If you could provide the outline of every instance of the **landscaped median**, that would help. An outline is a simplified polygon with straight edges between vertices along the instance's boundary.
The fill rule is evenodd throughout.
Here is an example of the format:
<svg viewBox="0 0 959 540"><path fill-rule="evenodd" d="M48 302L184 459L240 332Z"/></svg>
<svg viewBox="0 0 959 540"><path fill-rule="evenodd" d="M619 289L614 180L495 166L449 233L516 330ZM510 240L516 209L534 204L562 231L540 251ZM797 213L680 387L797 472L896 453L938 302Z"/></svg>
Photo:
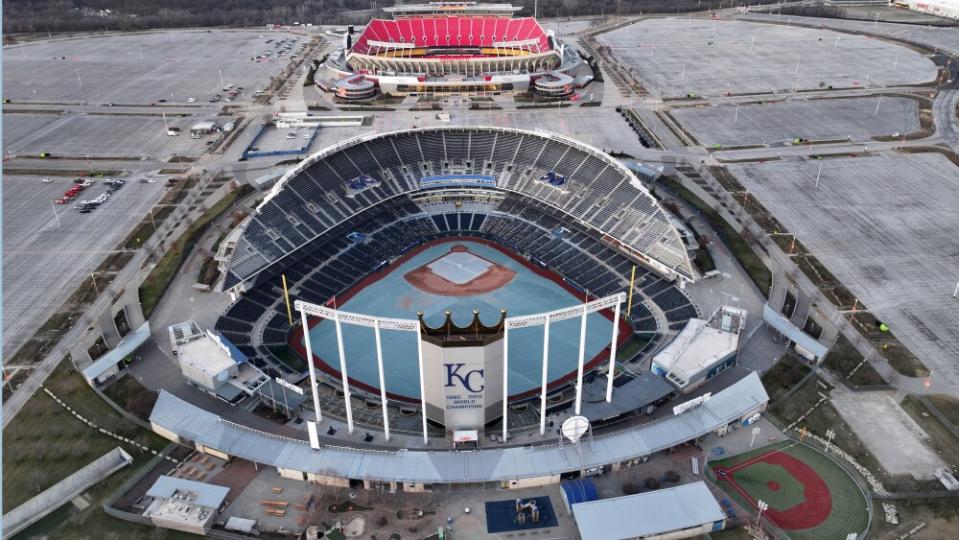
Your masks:
<svg viewBox="0 0 959 540"><path fill-rule="evenodd" d="M159 301L165 293L185 259L206 231L207 227L231 207L238 200L253 190L251 186L245 184L229 193L225 197L205 211L179 238L172 242L169 249L157 263L151 272L139 287L139 295L144 317L149 318Z"/></svg>

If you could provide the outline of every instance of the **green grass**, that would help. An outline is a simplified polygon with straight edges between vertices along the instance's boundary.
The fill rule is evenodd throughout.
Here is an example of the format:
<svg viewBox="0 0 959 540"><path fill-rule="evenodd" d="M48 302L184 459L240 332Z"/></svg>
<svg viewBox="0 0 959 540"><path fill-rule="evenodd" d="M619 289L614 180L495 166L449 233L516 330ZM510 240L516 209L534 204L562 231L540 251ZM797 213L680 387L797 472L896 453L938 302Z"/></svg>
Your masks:
<svg viewBox="0 0 959 540"><path fill-rule="evenodd" d="M144 316L148 319L173 280L186 257L192 249L194 245L202 236L208 225L219 217L231 207L235 201L247 194L253 188L245 184L240 188L227 195L220 201L208 209L176 240L172 243L168 251L158 262L139 288L139 294Z"/></svg>
<svg viewBox="0 0 959 540"><path fill-rule="evenodd" d="M36 494L36 488L45 489L114 448L121 445L134 459L134 463L86 491L92 505L81 512L68 503L15 537L18 540L40 536L52 540L151 540L161 537L167 540L190 540L196 536L169 530L159 536L156 529L115 519L103 512L100 506L112 492L153 456L98 432L81 422L40 389L27 403L23 411L4 429L3 476L3 512L7 511ZM67 359L47 379L46 386L82 415L102 426L156 450L162 449L169 443L154 434L139 428L115 412L89 388Z"/></svg>
<svg viewBox="0 0 959 540"><path fill-rule="evenodd" d="M617 361L621 362L628 360L642 349L649 341L639 336L635 335L626 344L617 349Z"/></svg>
<svg viewBox="0 0 959 540"><path fill-rule="evenodd" d="M901 406L923 429L929 435L928 446L940 456L944 462L955 470L959 469L959 441L948 428L933 415L917 396L909 395L901 402Z"/></svg>
<svg viewBox="0 0 959 540"><path fill-rule="evenodd" d="M767 502L773 510L784 511L804 501L803 488L802 484L781 466L760 462L735 472L734 477L737 484L746 491L756 500L761 500ZM779 489L775 491L769 488L768 481L774 481L779 484Z"/></svg>
<svg viewBox="0 0 959 540"><path fill-rule="evenodd" d="M915 355L899 342L893 338L891 341L880 344L878 348L882 354L896 371L903 375L913 377L924 377L929 376L930 372L926 367Z"/></svg>
<svg viewBox="0 0 959 540"><path fill-rule="evenodd" d="M127 375L113 382L103 391L107 396L123 409L144 420L148 420L149 416L158 397L157 391L146 390L132 375Z"/></svg>
<svg viewBox="0 0 959 540"><path fill-rule="evenodd" d="M3 511L6 512L36 494L38 486L42 491L119 445L124 447L135 459L135 464L148 458L139 448L126 445L91 428L65 410L40 389L26 404L23 410L3 431L4 440L3 465ZM117 413L100 399L73 368L69 360L64 360L47 379L46 386L80 414L101 426L157 450L166 446L167 441L140 428Z"/></svg>
<svg viewBox="0 0 959 540"><path fill-rule="evenodd" d="M959 399L943 395L933 395L926 398L955 426L959 426Z"/></svg>
<svg viewBox="0 0 959 540"><path fill-rule="evenodd" d="M849 533L864 531L869 521L867 502L855 482L843 468L821 453L807 446L788 441L778 443L729 458L710 462L711 467L729 467L777 449L801 460L815 470L828 486L832 499L832 510L827 520L817 526L807 529L787 531L792 540L842 539ZM735 477L737 483L755 499L759 498L770 503L771 507L781 510L790 507L789 500L795 496L794 490L782 481L781 476L789 474L780 467L771 468L766 464L758 464L738 470ZM721 481L717 485L732 498L747 508L752 508L728 483ZM771 492L766 486L766 480L776 480L782 487L780 492ZM779 494L789 491L784 496ZM776 507L777 503L784 507Z"/></svg>
<svg viewBox="0 0 959 540"><path fill-rule="evenodd" d="M742 236L738 233L721 217L719 213L690 191L671 178L658 180L677 196L684 200L689 205L697 209L717 234L754 282L764 296L768 296L772 281L772 275L770 271Z"/></svg>
<svg viewBox="0 0 959 540"><path fill-rule="evenodd" d="M797 359L795 355L787 354L782 357L776 364L762 375L762 382L767 391L771 402L775 402L779 397L783 395L806 375L810 372L810 368Z"/></svg>
<svg viewBox="0 0 959 540"><path fill-rule="evenodd" d="M285 364L297 373L302 373L306 372L307 365L305 360L287 346L282 346L268 347L269 351L273 354L276 359Z"/></svg>
<svg viewBox="0 0 959 540"><path fill-rule="evenodd" d="M826 357L823 366L839 377L847 380L851 383L858 386L881 385L888 383L869 363L862 364L850 377L849 373L862 362L863 357L845 337L840 335L836 343Z"/></svg>

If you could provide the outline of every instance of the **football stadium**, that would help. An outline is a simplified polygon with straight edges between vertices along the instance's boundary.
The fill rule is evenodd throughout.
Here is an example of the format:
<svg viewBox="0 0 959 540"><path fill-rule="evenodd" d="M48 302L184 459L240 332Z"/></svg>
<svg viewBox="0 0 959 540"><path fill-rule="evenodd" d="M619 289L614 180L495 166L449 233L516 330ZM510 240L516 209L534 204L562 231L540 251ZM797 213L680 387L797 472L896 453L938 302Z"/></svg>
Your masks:
<svg viewBox="0 0 959 540"><path fill-rule="evenodd" d="M350 27L344 35L342 46L331 53L324 64L332 89L341 99L367 99L379 92L394 95L474 94L494 94L533 91L543 96L558 97L573 93L575 81L568 73L582 62L575 48L566 46L532 17L513 18L513 14L521 8L506 4L478 4L474 2L436 2L428 4L389 7L384 9L394 19L372 19L360 33Z"/></svg>

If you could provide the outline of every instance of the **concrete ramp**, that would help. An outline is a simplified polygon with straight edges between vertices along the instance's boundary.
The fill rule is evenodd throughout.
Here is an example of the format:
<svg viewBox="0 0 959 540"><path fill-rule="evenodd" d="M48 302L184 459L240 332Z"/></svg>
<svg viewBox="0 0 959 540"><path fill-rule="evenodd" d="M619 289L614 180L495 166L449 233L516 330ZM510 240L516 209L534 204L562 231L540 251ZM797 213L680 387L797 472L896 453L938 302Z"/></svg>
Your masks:
<svg viewBox="0 0 959 540"><path fill-rule="evenodd" d="M2 517L3 527L3 538L10 538L47 515L51 512L111 475L118 470L132 463L133 459L123 448L117 447L6 514Z"/></svg>

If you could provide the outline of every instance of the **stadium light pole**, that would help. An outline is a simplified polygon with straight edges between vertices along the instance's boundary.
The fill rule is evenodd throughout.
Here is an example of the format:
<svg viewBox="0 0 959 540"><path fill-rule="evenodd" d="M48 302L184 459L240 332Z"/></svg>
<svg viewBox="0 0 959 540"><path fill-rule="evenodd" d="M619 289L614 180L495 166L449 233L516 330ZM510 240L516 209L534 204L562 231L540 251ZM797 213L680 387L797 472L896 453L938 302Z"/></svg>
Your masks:
<svg viewBox="0 0 959 540"><path fill-rule="evenodd" d="M757 518L757 522L756 524L757 528L760 527L762 517L762 513L768 508L768 504L762 500L758 500L757 503L758 513Z"/></svg>
<svg viewBox="0 0 959 540"><path fill-rule="evenodd" d="M503 418L502 437L504 441L508 440L508 377L509 363L508 359L509 355L508 348L509 327L504 322L503 351L503 377L502 414Z"/></svg>
<svg viewBox="0 0 959 540"><path fill-rule="evenodd" d="M342 336L342 329L338 312L336 312L334 318L341 375L342 387L347 416L348 432L352 434L354 430L347 371L344 347Z"/></svg>
<svg viewBox="0 0 959 540"><path fill-rule="evenodd" d="M824 162L824 160L820 159L820 166L819 166L816 178L815 185L815 189L818 189L819 181L820 183L821 174Z"/></svg>
<svg viewBox="0 0 959 540"><path fill-rule="evenodd" d="M615 372L615 366L617 349L620 308L621 304L617 300L614 310L614 315L611 347L606 394L606 402L612 402L613 387L613 383Z"/></svg>
<svg viewBox="0 0 959 540"><path fill-rule="evenodd" d="M575 414L580 415L581 409L583 380L585 345L587 318L587 308L585 304L582 307L580 335L579 345L576 390Z"/></svg>
<svg viewBox="0 0 959 540"><path fill-rule="evenodd" d="M546 413L546 396L548 376L549 339L550 329L550 317L547 313L544 325L544 336L543 347L541 397L540 426L540 435L545 435Z"/></svg>
<svg viewBox="0 0 959 540"><path fill-rule="evenodd" d="M385 381L383 361L379 320L374 318L374 333L377 357L377 363L379 379L380 393L383 418L384 428L385 440L389 442L390 436L387 401Z"/></svg>
<svg viewBox="0 0 959 540"><path fill-rule="evenodd" d="M957 295L959 295L959 281L957 281L956 287L952 296L953 298L957 298Z"/></svg>
<svg viewBox="0 0 959 540"><path fill-rule="evenodd" d="M318 394L318 387L315 372L315 368L313 364L313 356L306 311L301 308L301 318L307 359L308 369L313 397L313 402L315 413L315 421L317 424L322 421L322 416Z"/></svg>

